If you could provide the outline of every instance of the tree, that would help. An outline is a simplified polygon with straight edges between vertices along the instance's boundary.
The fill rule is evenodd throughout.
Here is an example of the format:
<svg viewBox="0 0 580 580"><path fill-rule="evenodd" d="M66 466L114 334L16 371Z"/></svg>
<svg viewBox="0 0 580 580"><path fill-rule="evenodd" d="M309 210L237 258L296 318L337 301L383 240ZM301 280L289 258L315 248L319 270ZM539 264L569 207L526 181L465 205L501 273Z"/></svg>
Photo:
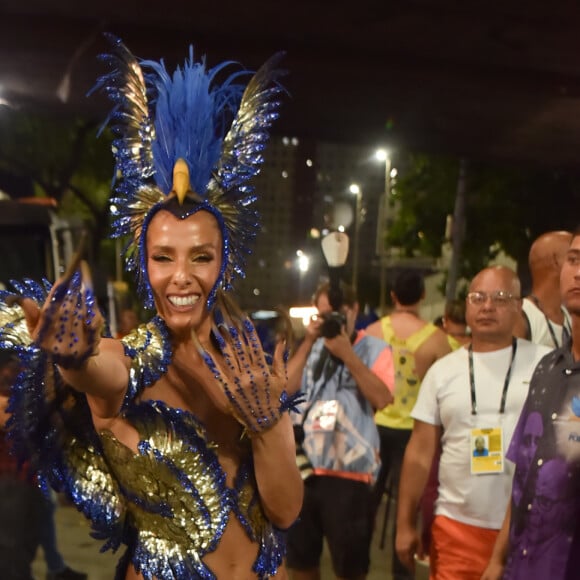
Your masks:
<svg viewBox="0 0 580 580"><path fill-rule="evenodd" d="M94 121L75 118L57 118L6 109L1 109L0 114L0 170L31 181L36 195L56 199L60 216L80 216L88 222L93 232L93 256L98 257L100 241L104 239L108 225L109 203L113 162L110 150L110 139L106 136L96 139L97 127Z"/></svg>
<svg viewBox="0 0 580 580"><path fill-rule="evenodd" d="M470 161L467 174L466 205L466 228L459 273L469 280L502 250L518 261L519 266L527 270L527 255L531 241L545 231L557 229L575 229L578 219L573 210L580 200L580 175L570 170L540 169L520 166L510 167ZM406 170L399 178L394 196L400 210L388 233L388 244L401 247L408 255L418 252L435 257L440 256L445 237L446 217L453 213L460 163L459 159L421 155L410 155Z"/></svg>

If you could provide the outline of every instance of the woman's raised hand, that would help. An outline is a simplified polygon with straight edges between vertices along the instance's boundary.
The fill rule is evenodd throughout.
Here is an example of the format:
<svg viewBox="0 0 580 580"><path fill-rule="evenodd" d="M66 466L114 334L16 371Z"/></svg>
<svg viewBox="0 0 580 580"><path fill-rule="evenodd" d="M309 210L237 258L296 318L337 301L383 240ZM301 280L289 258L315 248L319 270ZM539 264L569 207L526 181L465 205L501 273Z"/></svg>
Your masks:
<svg viewBox="0 0 580 580"><path fill-rule="evenodd" d="M93 291L90 273L87 264L79 259L77 254L64 276L55 283L41 309L32 299L23 299L19 301L24 313L31 337L37 346L52 356L55 363L65 368L80 368L88 358L98 352L98 346L104 320L98 308Z"/></svg>
<svg viewBox="0 0 580 580"><path fill-rule="evenodd" d="M275 425L286 410L293 409L296 404L295 398L288 395L286 391L285 343L280 342L276 346L271 367L268 363L256 331L250 319L246 317L242 320L241 331L232 324L223 323L213 328L213 334L219 345L222 357L213 356L196 341L200 353L213 377L220 387L220 393L213 399L221 408L234 416L245 428L249 436L258 435Z"/></svg>

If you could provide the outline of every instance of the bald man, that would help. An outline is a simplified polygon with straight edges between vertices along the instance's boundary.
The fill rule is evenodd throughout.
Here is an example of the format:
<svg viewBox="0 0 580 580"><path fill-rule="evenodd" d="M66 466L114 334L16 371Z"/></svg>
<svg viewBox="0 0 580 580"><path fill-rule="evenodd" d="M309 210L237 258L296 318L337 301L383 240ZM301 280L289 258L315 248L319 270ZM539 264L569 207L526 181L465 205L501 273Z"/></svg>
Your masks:
<svg viewBox="0 0 580 580"><path fill-rule="evenodd" d="M580 445L579 441L580 413L580 230L576 229L561 271L560 283L563 302L571 317L572 337L562 347L549 353L538 366L531 381L528 397L510 445L507 456L516 466L511 502L489 566L481 580L577 580L580 576Z"/></svg>
<svg viewBox="0 0 580 580"><path fill-rule="evenodd" d="M515 335L552 348L559 348L563 343L563 336L570 331L570 324L568 314L562 306L560 291L560 271L571 242L572 234L566 231L551 231L540 236L531 245L528 258L532 282L531 294L524 299L522 306L522 315L516 323L514 331Z"/></svg>
<svg viewBox="0 0 580 580"><path fill-rule="evenodd" d="M486 566L503 521L510 494L513 470L504 455L528 392L528 385L536 365L549 348L513 338L513 327L521 312L520 282L513 270L503 267L483 269L472 281L466 301L466 320L472 331L471 346L461 348L435 362L427 371L412 413L414 428L404 456L398 500L396 548L399 559L409 568L413 568L415 554L421 555L417 525L417 508L425 487L434 455L440 442L442 450L439 471L439 485L432 531L430 554L431 579L460 578L464 580L479 580ZM473 455L474 443L481 436L487 444L488 455Z"/></svg>

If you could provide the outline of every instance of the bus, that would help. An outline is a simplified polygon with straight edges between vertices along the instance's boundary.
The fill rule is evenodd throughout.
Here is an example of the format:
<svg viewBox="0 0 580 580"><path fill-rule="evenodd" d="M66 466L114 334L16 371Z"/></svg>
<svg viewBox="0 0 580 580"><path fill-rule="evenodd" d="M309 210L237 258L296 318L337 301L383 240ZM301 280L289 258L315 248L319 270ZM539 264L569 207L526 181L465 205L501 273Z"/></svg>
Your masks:
<svg viewBox="0 0 580 580"><path fill-rule="evenodd" d="M63 273L73 254L84 227L81 220L71 220L58 218L52 203L34 203L3 199L0 202L0 284L8 289L10 280L21 280L27 277L37 281L45 278L53 282Z"/></svg>

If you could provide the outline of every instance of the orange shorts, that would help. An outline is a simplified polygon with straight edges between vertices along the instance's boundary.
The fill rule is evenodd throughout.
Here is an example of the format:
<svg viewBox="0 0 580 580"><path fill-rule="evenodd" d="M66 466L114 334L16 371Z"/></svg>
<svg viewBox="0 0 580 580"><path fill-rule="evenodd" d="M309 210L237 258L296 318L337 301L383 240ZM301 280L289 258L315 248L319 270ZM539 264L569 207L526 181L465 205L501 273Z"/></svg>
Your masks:
<svg viewBox="0 0 580 580"><path fill-rule="evenodd" d="M430 558L430 580L479 580L488 564L499 530L483 528L462 523L438 514L432 523Z"/></svg>

